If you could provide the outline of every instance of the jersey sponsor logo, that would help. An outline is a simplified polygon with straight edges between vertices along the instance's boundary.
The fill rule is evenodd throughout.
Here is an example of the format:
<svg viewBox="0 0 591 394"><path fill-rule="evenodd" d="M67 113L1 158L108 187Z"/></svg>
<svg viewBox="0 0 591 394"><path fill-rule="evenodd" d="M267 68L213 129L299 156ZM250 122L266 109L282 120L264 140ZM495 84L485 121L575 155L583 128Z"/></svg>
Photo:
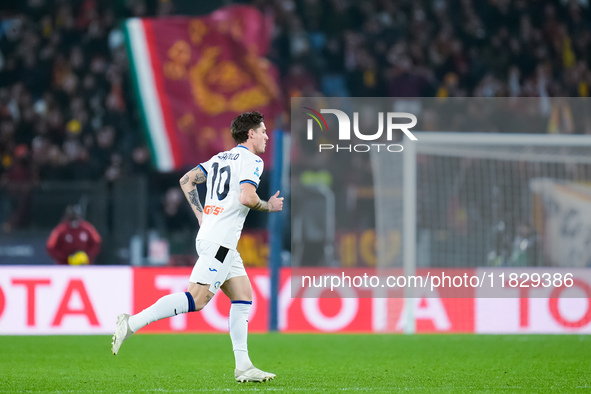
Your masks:
<svg viewBox="0 0 591 394"><path fill-rule="evenodd" d="M204 208L204 213L207 214L212 214L215 216L219 215L220 214L224 211L224 208L219 206L211 205L206 205Z"/></svg>
<svg viewBox="0 0 591 394"><path fill-rule="evenodd" d="M255 175L259 177L260 177L259 168L260 167L256 167L254 174Z"/></svg>
<svg viewBox="0 0 591 394"><path fill-rule="evenodd" d="M254 161L258 163L263 161L261 160L263 159L258 159Z"/></svg>

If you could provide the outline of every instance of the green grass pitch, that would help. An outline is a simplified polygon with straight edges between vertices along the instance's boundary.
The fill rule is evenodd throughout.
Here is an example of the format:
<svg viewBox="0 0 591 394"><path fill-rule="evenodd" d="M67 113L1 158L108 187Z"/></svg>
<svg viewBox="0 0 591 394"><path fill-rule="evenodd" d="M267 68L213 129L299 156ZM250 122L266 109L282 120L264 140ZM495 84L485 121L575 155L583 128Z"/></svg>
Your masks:
<svg viewBox="0 0 591 394"><path fill-rule="evenodd" d="M110 354L110 336L0 336L0 392L173 392L244 391L315 392L369 391L380 392L407 391L436 392L501 391L566 392L591 390L591 336L510 335L506 336L480 335L406 335L283 334L249 335L250 357L259 368L276 373L277 379L263 383L236 383L233 378L233 357L229 336L220 334L139 335L132 336L122 347L118 356Z"/></svg>

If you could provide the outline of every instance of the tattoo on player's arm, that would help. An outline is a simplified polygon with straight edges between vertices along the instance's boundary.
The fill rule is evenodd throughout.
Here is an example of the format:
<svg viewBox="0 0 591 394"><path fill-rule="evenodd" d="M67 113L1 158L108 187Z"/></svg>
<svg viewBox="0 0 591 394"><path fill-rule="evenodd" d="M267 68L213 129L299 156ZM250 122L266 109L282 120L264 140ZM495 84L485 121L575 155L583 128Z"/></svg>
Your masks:
<svg viewBox="0 0 591 394"><path fill-rule="evenodd" d="M206 182L207 178L207 174L205 173L203 167L202 169L201 165L198 165L186 174L188 175L181 180L181 185L182 185L186 184L190 179L193 186ZM188 174L189 174L193 172L195 172L195 175L194 175L191 180ZM185 180L186 177L186 182Z"/></svg>
<svg viewBox="0 0 591 394"><path fill-rule="evenodd" d="M269 211L269 205L271 205L267 202L262 200L259 200L255 206L252 209L259 211Z"/></svg>
<svg viewBox="0 0 591 394"><path fill-rule="evenodd" d="M189 178L186 174L181 180L180 182L181 186L184 185L189 182Z"/></svg>
<svg viewBox="0 0 591 394"><path fill-rule="evenodd" d="M201 171L199 171L195 176L193 181L193 185L204 183L207 179L206 175Z"/></svg>
<svg viewBox="0 0 591 394"><path fill-rule="evenodd" d="M197 190L192 190L188 193L190 200L191 204L195 206L198 212L203 212L203 208L201 202L200 202Z"/></svg>

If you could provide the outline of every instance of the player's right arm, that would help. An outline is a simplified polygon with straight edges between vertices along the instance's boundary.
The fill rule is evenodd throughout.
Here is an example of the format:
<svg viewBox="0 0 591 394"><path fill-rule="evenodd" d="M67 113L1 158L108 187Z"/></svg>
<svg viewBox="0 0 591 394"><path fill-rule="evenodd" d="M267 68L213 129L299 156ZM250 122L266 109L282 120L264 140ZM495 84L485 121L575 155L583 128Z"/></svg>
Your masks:
<svg viewBox="0 0 591 394"><path fill-rule="evenodd" d="M200 201L199 195L196 185L206 182L207 176L200 164L198 166L189 171L181 178L179 182L182 190L194 213L198 220L200 227L202 223L203 211L203 207Z"/></svg>

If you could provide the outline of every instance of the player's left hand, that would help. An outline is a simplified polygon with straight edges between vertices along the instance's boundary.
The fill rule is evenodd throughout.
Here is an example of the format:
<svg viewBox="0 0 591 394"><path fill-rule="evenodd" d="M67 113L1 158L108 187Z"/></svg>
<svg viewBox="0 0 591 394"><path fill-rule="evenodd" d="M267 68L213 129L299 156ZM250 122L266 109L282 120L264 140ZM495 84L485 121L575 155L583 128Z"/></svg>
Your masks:
<svg viewBox="0 0 591 394"><path fill-rule="evenodd" d="M281 191L277 191L273 196L269 198L268 202L269 208L269 212L275 212L282 211L284 198L282 197L278 197L280 192Z"/></svg>

